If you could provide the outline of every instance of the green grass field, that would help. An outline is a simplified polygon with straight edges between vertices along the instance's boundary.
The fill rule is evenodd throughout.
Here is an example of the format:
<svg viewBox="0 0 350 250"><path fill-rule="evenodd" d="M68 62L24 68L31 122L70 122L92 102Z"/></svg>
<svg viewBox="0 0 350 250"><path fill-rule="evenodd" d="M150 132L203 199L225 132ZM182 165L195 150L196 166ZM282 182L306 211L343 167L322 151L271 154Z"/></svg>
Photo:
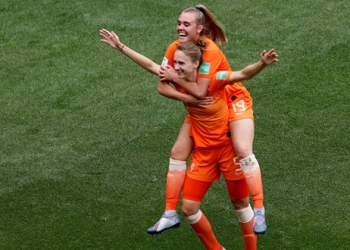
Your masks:
<svg viewBox="0 0 350 250"><path fill-rule="evenodd" d="M178 16L183 9L200 3L192 1L149 0L137 1L79 1L35 0L19 1L2 0L0 6L0 105L0 249L185 249L204 249L183 216L181 228L150 237L145 231L161 216L164 205L164 187L170 150L186 114L182 104L158 95L156 86L157 77L146 72L120 53L99 42L99 29L104 28L115 31L126 45L160 63L167 45L176 38L175 28ZM321 250L350 249L350 204L349 137L350 92L348 88L350 63L350 2L345 0L331 1L322 0L306 1L232 0L213 1L205 0L200 2L208 7L225 26L229 42L221 47L235 70L258 60L262 49L275 48L279 55L280 62L268 68L253 80L245 83L254 99L256 130L255 152L262 168L268 226L267 234L259 237L259 249L279 250L292 249ZM220 242L228 249L243 249L243 242L238 222L226 192L225 183L221 181L213 185L203 203L202 209L210 220Z"/></svg>

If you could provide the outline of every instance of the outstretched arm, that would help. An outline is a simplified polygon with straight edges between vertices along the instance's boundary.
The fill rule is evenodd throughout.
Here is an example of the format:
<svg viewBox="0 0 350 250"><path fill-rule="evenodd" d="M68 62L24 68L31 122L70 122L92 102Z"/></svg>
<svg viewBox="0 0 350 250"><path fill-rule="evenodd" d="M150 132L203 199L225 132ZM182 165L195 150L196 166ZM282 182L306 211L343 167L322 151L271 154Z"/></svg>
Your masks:
<svg viewBox="0 0 350 250"><path fill-rule="evenodd" d="M160 65L157 64L148 58L142 55L128 47L120 41L119 37L112 31L109 31L105 29L101 29L103 30L100 30L100 35L104 38L100 41L109 45L113 48L122 52L127 56L146 70L156 75L158 75L160 70Z"/></svg>
<svg viewBox="0 0 350 250"><path fill-rule="evenodd" d="M113 31L109 31L105 29L100 30L100 35L104 38L100 40L113 48L122 52L131 59L148 71L158 76L160 70L160 66L148 58L142 55L121 43L119 38ZM169 98L182 101L183 102L202 107L206 107L207 105L211 103L212 99L211 97L207 97L201 100L198 99L191 95L182 93L178 91L174 88L167 82L163 82L159 81L158 86L158 92L162 95Z"/></svg>
<svg viewBox="0 0 350 250"><path fill-rule="evenodd" d="M242 70L233 72L230 77L230 82L232 83L251 79L252 78L260 72L267 66L272 64L276 62L278 62L278 55L273 48L269 51L267 53L265 49L260 55L260 59L259 61L244 68Z"/></svg>

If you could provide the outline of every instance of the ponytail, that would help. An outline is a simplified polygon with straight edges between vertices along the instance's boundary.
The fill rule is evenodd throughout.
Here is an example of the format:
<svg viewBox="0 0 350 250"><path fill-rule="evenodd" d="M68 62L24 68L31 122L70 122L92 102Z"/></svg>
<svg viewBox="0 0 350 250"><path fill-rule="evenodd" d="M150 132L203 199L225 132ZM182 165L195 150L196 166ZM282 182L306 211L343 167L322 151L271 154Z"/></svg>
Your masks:
<svg viewBox="0 0 350 250"><path fill-rule="evenodd" d="M196 45L200 48L200 49L202 52L206 49L207 41L205 39L201 38L197 41Z"/></svg>

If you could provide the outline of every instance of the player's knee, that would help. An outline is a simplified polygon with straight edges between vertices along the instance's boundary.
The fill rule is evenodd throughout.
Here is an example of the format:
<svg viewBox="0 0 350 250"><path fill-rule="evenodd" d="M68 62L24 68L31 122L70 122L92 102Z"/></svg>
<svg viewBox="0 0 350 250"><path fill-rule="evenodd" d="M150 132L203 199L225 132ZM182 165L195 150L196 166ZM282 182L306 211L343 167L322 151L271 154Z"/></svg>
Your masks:
<svg viewBox="0 0 350 250"><path fill-rule="evenodd" d="M237 200L231 200L231 201L233 205L235 210L240 210L245 208L249 206L250 205L249 202L249 198L247 197L248 198Z"/></svg>
<svg viewBox="0 0 350 250"><path fill-rule="evenodd" d="M187 147L183 147L180 145L175 144L172 148L170 154L170 156L172 159L186 161L191 153L191 149L190 149Z"/></svg>
<svg viewBox="0 0 350 250"><path fill-rule="evenodd" d="M192 207L186 204L183 204L182 207L181 212L182 210L183 215L187 217L192 215L196 213L195 212Z"/></svg>
<svg viewBox="0 0 350 250"><path fill-rule="evenodd" d="M183 199L182 200L182 206L181 210L182 212L186 217L189 216L196 214L200 209L200 204L202 203L192 200L190 200L185 198Z"/></svg>
<svg viewBox="0 0 350 250"><path fill-rule="evenodd" d="M245 158L252 154L252 150L251 147L244 144L238 144L240 143L236 144L234 148L237 156L240 159Z"/></svg>
<svg viewBox="0 0 350 250"><path fill-rule="evenodd" d="M180 157L179 157L181 154L181 150L177 147L175 146L177 145L174 145L170 152L170 156L172 159L179 160Z"/></svg>
<svg viewBox="0 0 350 250"><path fill-rule="evenodd" d="M183 215L186 216L186 217L191 215L190 210L189 208L184 205L183 205L181 209Z"/></svg>

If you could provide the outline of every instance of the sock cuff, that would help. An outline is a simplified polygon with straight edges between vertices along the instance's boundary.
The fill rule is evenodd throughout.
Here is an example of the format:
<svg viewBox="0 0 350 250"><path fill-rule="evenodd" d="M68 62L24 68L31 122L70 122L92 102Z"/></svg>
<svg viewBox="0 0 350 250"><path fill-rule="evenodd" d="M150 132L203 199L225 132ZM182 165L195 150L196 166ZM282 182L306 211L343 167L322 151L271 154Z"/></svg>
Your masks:
<svg viewBox="0 0 350 250"><path fill-rule="evenodd" d="M240 160L239 162L243 171L246 172L254 169L259 167L259 164L254 154L252 154Z"/></svg>
<svg viewBox="0 0 350 250"><path fill-rule="evenodd" d="M175 160L171 158L169 160L169 168L170 170L174 170L181 171L186 170L186 161Z"/></svg>
<svg viewBox="0 0 350 250"><path fill-rule="evenodd" d="M239 222L244 223L246 223L250 221L254 216L254 214L253 210L250 205L247 207L239 210L235 210L238 217Z"/></svg>
<svg viewBox="0 0 350 250"><path fill-rule="evenodd" d="M186 217L186 218L190 224L194 224L198 222L202 216L202 213L200 209L196 214L189 216Z"/></svg>

